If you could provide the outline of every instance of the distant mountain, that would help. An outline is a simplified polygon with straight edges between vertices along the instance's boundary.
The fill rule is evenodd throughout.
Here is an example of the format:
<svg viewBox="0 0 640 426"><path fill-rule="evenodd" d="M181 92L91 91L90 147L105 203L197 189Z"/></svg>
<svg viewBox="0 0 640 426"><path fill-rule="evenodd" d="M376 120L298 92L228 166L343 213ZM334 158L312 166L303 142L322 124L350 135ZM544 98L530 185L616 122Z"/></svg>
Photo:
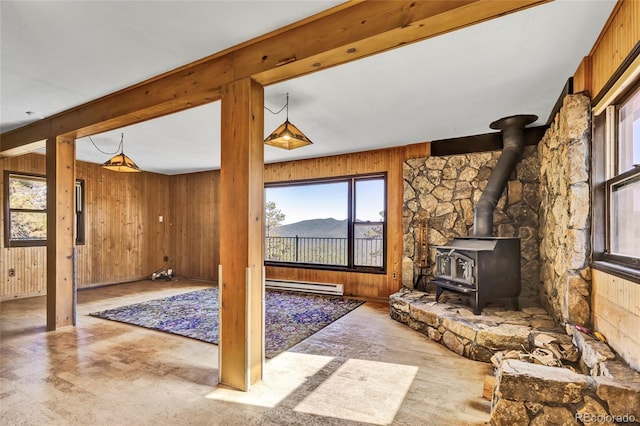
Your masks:
<svg viewBox="0 0 640 426"><path fill-rule="evenodd" d="M333 218L328 218L324 219L316 219L306 220L290 224L278 226L272 229L271 236L293 237L297 236L302 237L322 237L343 238L347 238L347 220L337 220Z"/></svg>
<svg viewBox="0 0 640 426"><path fill-rule="evenodd" d="M337 220L333 218L327 218L325 219L316 219L306 220L290 224L274 227L271 232L271 236L290 237L313 237L336 238L347 238L347 228L348 224L346 219L342 220ZM363 226L356 226L356 238L364 238L368 237L367 233L372 228Z"/></svg>

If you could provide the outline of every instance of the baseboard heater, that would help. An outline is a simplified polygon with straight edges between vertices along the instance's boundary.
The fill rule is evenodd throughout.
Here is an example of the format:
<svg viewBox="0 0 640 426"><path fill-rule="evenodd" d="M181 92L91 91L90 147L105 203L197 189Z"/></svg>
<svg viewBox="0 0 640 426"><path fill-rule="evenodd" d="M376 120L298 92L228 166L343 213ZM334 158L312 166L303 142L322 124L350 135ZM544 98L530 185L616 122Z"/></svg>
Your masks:
<svg viewBox="0 0 640 426"><path fill-rule="evenodd" d="M266 289L277 290L294 291L342 296L344 293L344 289L343 284L323 283L283 280L266 280L265 285Z"/></svg>

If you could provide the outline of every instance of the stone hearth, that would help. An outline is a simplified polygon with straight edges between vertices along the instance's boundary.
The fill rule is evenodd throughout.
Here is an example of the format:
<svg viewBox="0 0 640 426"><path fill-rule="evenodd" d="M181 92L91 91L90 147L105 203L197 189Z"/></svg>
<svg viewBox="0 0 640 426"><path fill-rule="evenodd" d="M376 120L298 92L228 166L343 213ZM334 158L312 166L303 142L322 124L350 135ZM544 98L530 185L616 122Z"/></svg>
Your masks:
<svg viewBox="0 0 640 426"><path fill-rule="evenodd" d="M556 325L552 317L533 300L521 299L521 311L514 311L501 306L487 306L480 315L474 315L466 296L445 292L439 302L435 302L435 292L424 292L404 288L390 297L390 316L442 344L459 355L478 361L489 362L495 353L513 350L527 352L539 334L553 336L558 342L576 345L580 358L573 370L530 363L515 359L503 359L496 371L496 383L493 394L491 423L495 425L587 424L597 422L605 424L624 423L636 424L640 419L640 374L630 368L612 352L608 345L583 334L571 326L563 327Z"/></svg>
<svg viewBox="0 0 640 426"><path fill-rule="evenodd" d="M459 355L475 360L486 362L498 351L527 348L530 340L536 333L543 332L553 335L563 342L571 343L571 338L567 336L562 327L557 326L551 316L533 300L521 299L521 311L514 311L502 306L488 305L480 315L474 315L466 296L448 292L443 293L439 302L435 302L435 291L425 292L404 288L390 296L390 314L392 318L426 335L433 340L442 344Z"/></svg>

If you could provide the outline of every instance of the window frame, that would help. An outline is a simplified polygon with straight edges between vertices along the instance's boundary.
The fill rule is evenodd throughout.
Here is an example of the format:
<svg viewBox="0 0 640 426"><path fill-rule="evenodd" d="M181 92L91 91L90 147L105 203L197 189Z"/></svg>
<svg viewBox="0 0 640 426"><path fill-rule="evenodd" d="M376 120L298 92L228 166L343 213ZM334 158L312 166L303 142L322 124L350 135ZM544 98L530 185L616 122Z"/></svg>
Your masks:
<svg viewBox="0 0 640 426"><path fill-rule="evenodd" d="M624 264L633 267L640 268L640 258L632 257L614 253L612 249L612 236L613 232L612 227L612 205L613 189L617 184L633 179L640 179L640 165L627 171L617 175L612 178L607 180L605 184L606 226L605 233L606 237L604 257L617 263Z"/></svg>
<svg viewBox="0 0 640 426"><path fill-rule="evenodd" d="M9 181L13 176L20 177L27 179L42 180L46 183L46 175L35 173L4 170L4 227L4 244L5 248L20 247L39 247L47 245L47 238L30 240L15 240L11 239L11 212L23 209L12 209L10 204L9 191ZM75 245L83 245L85 242L85 204L84 200L85 196L85 183L83 179L76 179L74 187L75 197L74 209L75 211ZM36 211L40 212L47 213L47 208Z"/></svg>
<svg viewBox="0 0 640 426"><path fill-rule="evenodd" d="M629 170L619 171L619 163L618 152L619 142L618 138L620 118L619 114L620 106L629 100L632 96L640 94L640 78L637 78L623 93L612 101L610 105L599 114L593 117L592 172L592 236L593 258L592 266L597 269L636 283L640 283L640 258L613 253L611 249L612 227L612 205L613 188L621 182L640 177L640 165L635 165Z"/></svg>
<svg viewBox="0 0 640 426"><path fill-rule="evenodd" d="M344 182L348 183L347 196L348 213L347 218L347 243L348 247L347 260L347 265L339 265L265 260L265 266L297 268L351 272L381 274L387 274L387 235L388 199L387 195L388 189L387 172L382 172L375 173L352 175L324 178L318 178L278 182L269 182L264 185L265 189L277 187L299 186L319 184L337 183ZM382 178L383 186L384 217L381 222L356 221L354 216L356 207L356 182L366 180L373 180ZM355 265L355 230L357 225L382 225L382 266Z"/></svg>
<svg viewBox="0 0 640 426"><path fill-rule="evenodd" d="M386 236L387 194L387 185L386 176L376 175L366 175L362 176L353 176L351 180L350 189L350 200L353 204L350 213L352 220L348 223L351 229L352 238L349 242L349 266L354 268L367 269L373 268L377 270L381 269L386 272ZM362 181L380 180L381 178L383 182L383 204L384 218L380 221L367 221L357 220L357 183ZM356 247L355 240L356 230L358 226L382 226L382 243L383 247L382 260L382 267L369 266L356 264Z"/></svg>

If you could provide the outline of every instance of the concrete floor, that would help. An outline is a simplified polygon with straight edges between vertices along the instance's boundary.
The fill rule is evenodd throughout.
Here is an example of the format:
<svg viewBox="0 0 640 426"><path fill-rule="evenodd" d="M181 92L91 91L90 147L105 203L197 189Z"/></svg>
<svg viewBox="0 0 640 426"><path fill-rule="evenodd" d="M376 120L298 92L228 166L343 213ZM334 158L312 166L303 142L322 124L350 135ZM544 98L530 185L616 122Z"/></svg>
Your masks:
<svg viewBox="0 0 640 426"><path fill-rule="evenodd" d="M484 376L493 373L490 365L465 359L390 318L388 304L368 302L289 350L266 362L265 379L246 393L217 387L217 346L191 339L92 317L88 313L201 288L211 284L197 281L180 280L171 282L146 281L79 291L77 326L46 333L45 296L3 302L0 306L1 329L0 338L0 425L325 425L385 424L404 425L485 425L489 419L489 402L481 398Z"/></svg>

